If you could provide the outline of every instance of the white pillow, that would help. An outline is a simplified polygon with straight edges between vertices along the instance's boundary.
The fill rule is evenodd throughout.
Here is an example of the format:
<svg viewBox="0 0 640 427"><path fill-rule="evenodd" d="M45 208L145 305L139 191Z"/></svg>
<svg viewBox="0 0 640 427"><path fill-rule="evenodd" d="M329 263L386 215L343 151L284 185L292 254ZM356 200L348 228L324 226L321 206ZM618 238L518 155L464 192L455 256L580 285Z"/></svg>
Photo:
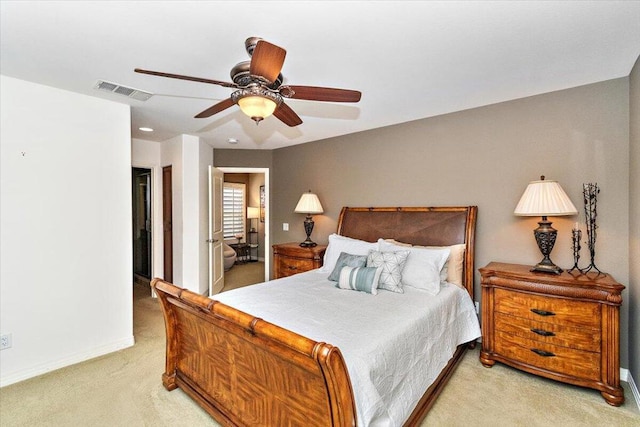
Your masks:
<svg viewBox="0 0 640 427"><path fill-rule="evenodd" d="M464 260L466 245L464 244L455 244L457 245L435 247L425 247L429 249L442 249L447 248L451 251L443 270L445 273L445 281L456 285L464 289L465 288L463 284L464 280L463 276Z"/></svg>
<svg viewBox="0 0 640 427"><path fill-rule="evenodd" d="M396 241L393 239L383 239L388 243L407 248L415 247L420 248L438 249L442 249L444 247L433 247L414 245L406 243ZM451 253L440 272L440 278L441 282L446 282L448 277L448 272L449 258L451 258Z"/></svg>
<svg viewBox="0 0 640 427"><path fill-rule="evenodd" d="M388 251L409 250L410 252L402 271L402 281L403 285L410 286L419 289L425 290L435 295L439 293L441 280L440 273L451 252L448 248L438 249L432 249L394 245L382 239L378 239L378 243L381 251Z"/></svg>
<svg viewBox="0 0 640 427"><path fill-rule="evenodd" d="M466 247L465 243L448 246L415 246L420 248L437 249L442 249L446 248L450 249L450 254L441 271L441 281L446 281L465 289L463 276L464 262ZM396 241L392 239L385 239L385 241L399 246L408 247L412 247L413 245Z"/></svg>
<svg viewBox="0 0 640 427"><path fill-rule="evenodd" d="M347 237L332 233L328 238L328 245L324 257L323 266L320 271L328 272L332 272L341 253L343 252L354 255L360 255L367 256L370 250L378 250L378 243L373 241L373 243Z"/></svg>

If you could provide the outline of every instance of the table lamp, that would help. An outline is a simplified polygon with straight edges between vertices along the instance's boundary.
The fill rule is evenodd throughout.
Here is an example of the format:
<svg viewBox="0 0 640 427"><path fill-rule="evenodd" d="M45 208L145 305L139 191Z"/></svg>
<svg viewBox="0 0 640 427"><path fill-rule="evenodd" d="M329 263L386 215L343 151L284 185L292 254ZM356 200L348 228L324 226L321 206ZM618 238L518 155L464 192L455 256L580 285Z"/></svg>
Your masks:
<svg viewBox="0 0 640 427"><path fill-rule="evenodd" d="M534 230L534 235L543 258L531 271L559 274L563 271L552 262L549 256L556 241L557 231L551 226L552 222L547 219L548 216L562 216L577 215L577 210L558 182L553 180L545 180L545 176L541 176L540 180L530 182L515 209L514 214L518 216L541 216L542 220L538 222L539 227Z"/></svg>
<svg viewBox="0 0 640 427"><path fill-rule="evenodd" d="M250 221L250 231L257 231L257 228L253 226L253 219L258 219L260 216L260 208L256 207L247 207L247 217Z"/></svg>
<svg viewBox="0 0 640 427"><path fill-rule="evenodd" d="M294 211L296 213L303 213L307 215L304 223L304 227L306 234L306 240L299 245L302 247L315 247L317 244L310 239L311 234L314 226L314 222L312 219L312 214L322 214L323 210L322 206L316 194L312 193L309 189L309 192L303 194L300 199Z"/></svg>

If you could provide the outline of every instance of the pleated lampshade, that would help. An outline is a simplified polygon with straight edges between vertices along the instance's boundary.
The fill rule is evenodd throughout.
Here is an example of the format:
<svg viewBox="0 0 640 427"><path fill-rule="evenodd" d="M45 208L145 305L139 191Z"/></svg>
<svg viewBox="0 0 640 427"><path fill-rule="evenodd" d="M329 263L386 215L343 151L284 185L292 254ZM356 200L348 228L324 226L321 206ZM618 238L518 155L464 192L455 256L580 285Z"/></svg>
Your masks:
<svg viewBox="0 0 640 427"><path fill-rule="evenodd" d="M565 192L557 181L551 180L545 180L543 176L540 181L533 181L529 183L514 211L514 214L520 216L558 216L573 215L577 214L577 210Z"/></svg>

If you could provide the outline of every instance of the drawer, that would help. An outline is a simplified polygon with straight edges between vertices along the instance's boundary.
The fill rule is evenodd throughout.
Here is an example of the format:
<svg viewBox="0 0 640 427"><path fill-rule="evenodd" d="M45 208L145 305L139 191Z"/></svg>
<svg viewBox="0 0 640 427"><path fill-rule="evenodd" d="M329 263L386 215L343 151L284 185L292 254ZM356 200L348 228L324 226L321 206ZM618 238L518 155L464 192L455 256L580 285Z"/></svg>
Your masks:
<svg viewBox="0 0 640 427"><path fill-rule="evenodd" d="M520 362L543 370L547 370L562 375L597 381L600 380L600 353L588 352L539 342L503 332L496 331L496 353L515 361ZM546 352L541 355L533 351Z"/></svg>
<svg viewBox="0 0 640 427"><path fill-rule="evenodd" d="M286 277L313 269L313 260L292 258L286 257L278 257L277 264L277 269L279 273L279 277Z"/></svg>
<svg viewBox="0 0 640 427"><path fill-rule="evenodd" d="M586 302L530 294L502 289L495 289L495 311L502 313L547 323L560 324L572 327L585 327L599 330L601 323L601 307L598 303Z"/></svg>
<svg viewBox="0 0 640 427"><path fill-rule="evenodd" d="M600 333L589 328L579 328L538 321L497 312L495 314L495 330L501 332L505 332L509 334L543 343L587 351L596 352L600 352L601 344Z"/></svg>

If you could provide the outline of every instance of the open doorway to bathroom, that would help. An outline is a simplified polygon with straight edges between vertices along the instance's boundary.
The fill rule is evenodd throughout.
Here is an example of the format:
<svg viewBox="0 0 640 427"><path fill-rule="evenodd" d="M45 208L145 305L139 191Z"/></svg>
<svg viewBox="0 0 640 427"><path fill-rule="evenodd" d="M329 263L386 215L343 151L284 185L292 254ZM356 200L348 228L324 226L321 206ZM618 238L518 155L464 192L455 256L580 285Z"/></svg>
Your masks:
<svg viewBox="0 0 640 427"><path fill-rule="evenodd" d="M235 189L228 194L236 193L242 189L243 194L239 196L235 203L238 207L233 225L239 229L225 232L225 245L228 250L233 249L236 253L231 252L230 256L235 256L229 269L225 265L225 280L224 291L263 282L269 279L271 253L269 244L268 199L269 176L267 168L232 168L218 167L224 174L225 185ZM232 216L223 213L224 222ZM225 195L223 205L231 201Z"/></svg>
<svg viewBox="0 0 640 427"><path fill-rule="evenodd" d="M132 224L133 263L134 283L136 283L148 286L152 273L152 232L151 200L152 188L151 169L133 167L132 172Z"/></svg>

